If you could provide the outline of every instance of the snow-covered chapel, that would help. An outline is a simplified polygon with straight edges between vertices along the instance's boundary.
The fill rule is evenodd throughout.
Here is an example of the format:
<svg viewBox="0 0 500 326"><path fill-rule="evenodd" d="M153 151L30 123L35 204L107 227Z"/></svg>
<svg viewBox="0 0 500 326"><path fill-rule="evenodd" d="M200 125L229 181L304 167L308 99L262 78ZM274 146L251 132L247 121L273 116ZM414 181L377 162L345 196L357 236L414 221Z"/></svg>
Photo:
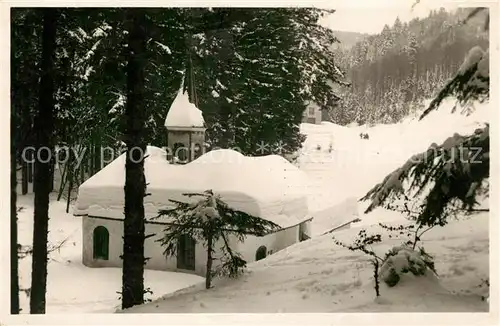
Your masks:
<svg viewBox="0 0 500 326"><path fill-rule="evenodd" d="M145 174L148 185L147 192L151 194L144 199L146 222L146 234L156 234L145 241L145 256L150 257L145 268L160 270L191 272L204 276L206 263L206 249L189 236L180 237L176 257L163 255L164 248L157 242L169 221L156 219L160 209L169 208L169 199L188 201L182 194L188 192L201 192L210 189L231 207L268 220L281 226L280 230L262 237L249 236L242 242L230 238L232 248L238 251L247 262L258 260L309 237L310 222L312 218L309 213L304 185L307 181L307 176L284 158L276 155L257 157L248 157L229 149L212 150L204 154L202 150L205 142L205 128L202 112L192 103L181 87L169 110L165 122L168 150L148 145L145 162ZM124 186L125 178L125 154L122 154L79 187L77 200L73 215L82 216L83 248L83 264L89 267L121 267L122 261L120 257L123 251ZM221 247L216 244L215 249Z"/></svg>

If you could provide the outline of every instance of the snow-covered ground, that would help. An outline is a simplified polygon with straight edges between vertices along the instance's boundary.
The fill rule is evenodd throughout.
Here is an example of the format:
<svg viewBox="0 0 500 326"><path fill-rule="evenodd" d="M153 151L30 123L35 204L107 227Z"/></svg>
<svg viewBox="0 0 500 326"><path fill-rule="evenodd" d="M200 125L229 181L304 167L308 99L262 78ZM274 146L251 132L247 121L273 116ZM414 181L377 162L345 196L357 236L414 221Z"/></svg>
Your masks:
<svg viewBox="0 0 500 326"><path fill-rule="evenodd" d="M396 223L408 222L399 214L379 208L369 214L363 214L364 205L357 202L368 190L414 154L425 150L434 142L439 144L455 133L469 134L489 120L487 105L483 105L471 116L450 113L453 102L447 101L436 111L420 122L411 117L396 125L380 125L369 128L362 126L348 128L329 123L318 125L302 124L302 131L308 136L298 162L299 167L310 175L313 181L308 187L310 208L314 211L313 239L297 244L250 265L247 273L237 280L216 280L215 288L207 291L200 285L185 289L148 304L127 310L131 313L211 313L348 312L484 312L489 310L488 303L481 298L489 293L487 288L479 286L483 280L489 278L489 215L485 213L453 222L442 228L435 228L424 235L422 245L434 257L438 278L424 277L416 281L408 277L393 289L381 284L381 297L376 300L373 288L373 271L367 256L335 245L331 235L321 235L324 231L358 217L362 220L352 225L350 229L334 232L335 237L348 243L356 236L361 227L380 231L377 222ZM380 256L402 241L385 239L381 244L373 246ZM369 134L369 140L358 137L361 131Z"/></svg>
<svg viewBox="0 0 500 326"><path fill-rule="evenodd" d="M335 245L331 235L320 235L327 230L358 217L362 220L345 230L334 233L335 237L348 242L356 235L360 228L381 222L397 222L405 221L400 214L379 209L367 215L363 214L363 207L357 200L390 172L404 163L411 155L426 150L433 141L439 144L454 133L469 133L479 126L478 122L488 121L488 111L482 106L470 117L449 113L452 103L448 102L421 122L410 119L394 125L343 127L330 123L318 125L302 124L302 131L308 136L298 162L299 168L310 176L312 182L308 184L309 206L313 214L313 239L297 244L257 262L249 264L249 269L241 278L229 280L215 280L215 289L204 290L201 277L185 274L146 270L145 285L153 290L152 299L163 298L125 311L135 313L246 312L345 312L370 311L488 311L488 304L480 299L487 289L478 287L482 279L489 278L489 232L488 213L453 222L444 228L436 228L425 234L423 243L427 251L434 256L439 279L426 278L416 283L409 280L391 289L381 288L382 297L376 300L373 288L372 271L366 256ZM65 204L52 201L49 240L53 244L66 240L60 252L52 252L48 272L47 313L75 313L110 312L119 307L118 293L121 287L121 269L94 269L83 266L81 262L81 219L65 213ZM20 244L30 244L32 235L33 196L19 196L18 206L25 208L19 214ZM28 257L20 262L21 286L29 287L31 262ZM382 255L391 246L399 243L385 241L374 248ZM28 312L27 298L22 294L22 307ZM361 132L369 133L369 140L358 137Z"/></svg>
<svg viewBox="0 0 500 326"><path fill-rule="evenodd" d="M335 246L330 236L321 236L298 244L272 255L265 259L251 264L248 272L236 280L216 280L214 288L207 291L201 285L183 290L154 302L126 310L127 313L294 313L355 312L488 312L488 304L479 297L485 290L478 287L482 278L488 278L488 215L484 214L466 221L456 222L444 228L439 228L429 231L425 236L424 246L429 253L435 254L436 268L439 275L439 283L432 279L425 279L421 282L404 282L396 287L388 289L381 284L381 297L376 301L373 286L372 269L365 255ZM359 231L354 228L340 231L334 235L339 239L347 241ZM389 248L390 244L397 245L398 241L391 241L374 247L376 251L383 253Z"/></svg>
<svg viewBox="0 0 500 326"><path fill-rule="evenodd" d="M440 144L455 133L467 135L490 120L490 111L487 104L477 104L475 112L469 116L451 112L455 101L450 99L443 102L438 110L430 113L425 119L418 121L418 117L409 117L399 124L346 127L327 122L320 125L302 124L301 130L307 137L298 160L298 166L312 178L309 193L309 208L317 212L313 221L313 234L319 234L326 229L339 225L348 218L330 210L339 210L335 206L349 200L357 200L392 171L401 166L414 154L425 151L433 143ZM363 218L373 220L389 220L398 219L401 215L379 210ZM360 139L359 133L367 133L370 139ZM357 214L362 217L364 207L358 207ZM356 214L356 209L352 207L348 210Z"/></svg>

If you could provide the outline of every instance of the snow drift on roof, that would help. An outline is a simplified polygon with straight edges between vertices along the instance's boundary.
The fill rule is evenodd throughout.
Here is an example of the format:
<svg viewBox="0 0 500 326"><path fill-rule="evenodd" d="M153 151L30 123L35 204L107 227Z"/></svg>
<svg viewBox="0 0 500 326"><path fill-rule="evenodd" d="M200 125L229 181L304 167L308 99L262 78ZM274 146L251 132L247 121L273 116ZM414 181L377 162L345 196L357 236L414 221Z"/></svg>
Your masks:
<svg viewBox="0 0 500 326"><path fill-rule="evenodd" d="M192 162L184 165L169 164L165 156L165 151L156 147L148 146L147 151L148 156L145 160L145 172L148 185L147 192L152 194L144 199L146 215L149 218L156 216L159 210L170 205L169 199L184 201L194 200L182 195L187 192L202 192L209 189L220 195L227 204L234 208L272 221L283 227L295 225L308 218L307 191L306 185L309 180L306 174L281 157L274 155L259 157L247 157L233 150L225 149L210 151ZM125 154L123 154L80 186L76 205L74 211L76 215L87 215L119 218L123 218L124 196L123 190L125 178Z"/></svg>
<svg viewBox="0 0 500 326"><path fill-rule="evenodd" d="M189 101L189 98L187 93L183 91L183 87L182 85L168 112L165 122L165 127L169 128L176 127L196 127L200 128L204 127L204 121L202 113L194 104Z"/></svg>

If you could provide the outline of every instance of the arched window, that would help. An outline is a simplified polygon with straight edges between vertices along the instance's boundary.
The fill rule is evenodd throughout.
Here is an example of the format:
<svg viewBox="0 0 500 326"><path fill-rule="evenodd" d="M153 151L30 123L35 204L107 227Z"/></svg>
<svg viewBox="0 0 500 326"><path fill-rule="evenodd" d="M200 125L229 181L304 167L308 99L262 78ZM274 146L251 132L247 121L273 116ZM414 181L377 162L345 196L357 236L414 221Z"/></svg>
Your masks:
<svg viewBox="0 0 500 326"><path fill-rule="evenodd" d="M174 146L173 152L173 156L178 158L181 161L178 163L187 163L188 157L188 148L182 143L175 143Z"/></svg>
<svg viewBox="0 0 500 326"><path fill-rule="evenodd" d="M187 270L195 270L195 254L196 242L191 236L187 235L181 235L178 240L177 247L177 268Z"/></svg>
<svg viewBox="0 0 500 326"><path fill-rule="evenodd" d="M96 259L109 260L109 233L107 229L103 226L99 226L94 229L93 234L93 258Z"/></svg>
<svg viewBox="0 0 500 326"><path fill-rule="evenodd" d="M267 248L265 246L261 246L257 249L256 253L256 257L255 260L257 261L265 258L267 254Z"/></svg>

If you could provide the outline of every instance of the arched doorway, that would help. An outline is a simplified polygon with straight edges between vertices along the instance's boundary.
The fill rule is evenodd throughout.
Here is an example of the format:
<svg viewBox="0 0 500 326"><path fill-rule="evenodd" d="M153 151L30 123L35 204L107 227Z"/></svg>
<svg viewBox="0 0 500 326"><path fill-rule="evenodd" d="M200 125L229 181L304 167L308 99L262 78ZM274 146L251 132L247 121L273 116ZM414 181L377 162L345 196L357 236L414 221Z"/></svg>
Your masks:
<svg viewBox="0 0 500 326"><path fill-rule="evenodd" d="M109 233L105 226L99 226L94 229L93 234L93 259L109 260Z"/></svg>
<svg viewBox="0 0 500 326"><path fill-rule="evenodd" d="M256 257L255 260L257 261L265 258L267 254L267 248L265 246L261 246L257 249L256 253Z"/></svg>
<svg viewBox="0 0 500 326"><path fill-rule="evenodd" d="M187 235L181 235L178 240L177 245L177 268L187 270L195 270L195 256L196 242L191 236Z"/></svg>

